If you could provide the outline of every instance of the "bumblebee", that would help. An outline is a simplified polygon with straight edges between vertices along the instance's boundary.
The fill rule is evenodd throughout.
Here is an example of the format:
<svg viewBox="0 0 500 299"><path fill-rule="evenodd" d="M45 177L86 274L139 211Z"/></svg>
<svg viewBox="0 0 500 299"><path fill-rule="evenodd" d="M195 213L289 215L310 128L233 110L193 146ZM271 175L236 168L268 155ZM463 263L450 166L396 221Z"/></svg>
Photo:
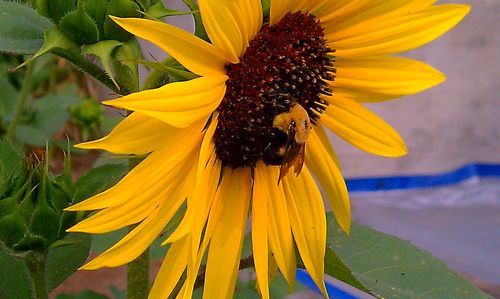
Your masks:
<svg viewBox="0 0 500 299"><path fill-rule="evenodd" d="M274 140L268 144L263 156L263 161L268 164L273 165L280 165L280 172L278 180L278 184L288 172L293 165L295 174L298 175L303 167L305 155L305 144L308 136L312 128L310 119L306 110L299 104L293 103L288 112L282 113L275 116L273 122L273 128L276 132Z"/></svg>

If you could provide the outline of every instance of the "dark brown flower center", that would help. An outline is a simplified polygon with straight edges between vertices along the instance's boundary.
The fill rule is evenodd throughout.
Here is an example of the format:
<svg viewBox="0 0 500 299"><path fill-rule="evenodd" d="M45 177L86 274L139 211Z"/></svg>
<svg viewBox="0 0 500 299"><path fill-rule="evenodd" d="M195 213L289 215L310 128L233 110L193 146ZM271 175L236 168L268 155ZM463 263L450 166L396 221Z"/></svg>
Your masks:
<svg viewBox="0 0 500 299"><path fill-rule="evenodd" d="M226 66L228 78L226 95L218 108L219 116L214 138L217 157L227 166L233 168L253 166L261 159L268 165L281 165L283 161L283 146L291 140L289 134L294 134L277 128L275 122L276 116L288 114L293 106L299 105L304 109L293 109L299 111L306 111L311 123L315 124L320 114L328 103L321 99L321 94L330 95L332 91L325 80L333 80L334 74L332 50L325 43L323 30L314 16L300 12L287 14L280 22L274 25L264 25L259 33L251 42L238 64L230 64Z"/></svg>

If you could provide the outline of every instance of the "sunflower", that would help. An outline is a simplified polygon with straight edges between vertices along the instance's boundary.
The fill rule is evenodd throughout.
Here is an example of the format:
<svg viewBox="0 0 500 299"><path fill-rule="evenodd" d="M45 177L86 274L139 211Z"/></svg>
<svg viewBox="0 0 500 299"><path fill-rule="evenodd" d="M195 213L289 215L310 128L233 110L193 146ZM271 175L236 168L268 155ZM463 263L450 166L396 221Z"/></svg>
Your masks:
<svg viewBox="0 0 500 299"><path fill-rule="evenodd" d="M263 298L269 298L270 265L276 265L289 284L293 285L296 268L295 246L309 274L326 297L323 279L326 236L325 209L318 182L341 228L349 233L350 213L348 194L335 153L326 135L325 127L358 148L376 155L395 157L404 155L408 150L398 133L360 103L382 101L419 92L441 83L445 78L440 72L425 64L408 58L386 56L418 47L433 40L457 24L469 11L469 6L452 4L435 5L433 0L271 0L270 17L264 19L260 0L199 0L200 12L211 44L172 25L147 19L113 18L124 29L159 46L198 77L188 81L171 83L157 89L142 91L104 103L111 106L134 111L105 138L79 145L80 148L105 150L116 154L149 155L113 188L71 207L73 211L100 210L69 230L74 232L105 233L134 224L138 225L118 243L83 267L89 269L118 266L130 262L140 255L163 230L182 206L188 205L183 219L165 242L169 249L150 293L150 298L167 298L185 272L185 280L179 296L190 299L202 261L206 256L204 298L230 298L234 291L247 221L251 220L251 235L258 290Z"/></svg>

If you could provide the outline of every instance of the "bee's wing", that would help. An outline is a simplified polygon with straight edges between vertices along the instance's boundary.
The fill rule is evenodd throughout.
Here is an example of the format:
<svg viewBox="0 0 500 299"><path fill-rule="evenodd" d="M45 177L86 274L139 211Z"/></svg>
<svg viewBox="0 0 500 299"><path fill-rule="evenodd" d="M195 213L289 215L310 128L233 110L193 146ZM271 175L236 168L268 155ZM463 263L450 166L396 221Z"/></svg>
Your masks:
<svg viewBox="0 0 500 299"><path fill-rule="evenodd" d="M293 163L294 167L294 172L296 175L297 176L299 175L303 167L305 158L305 143L304 143L300 145L300 148L298 153Z"/></svg>
<svg viewBox="0 0 500 299"><path fill-rule="evenodd" d="M290 167L294 166L294 172L298 175L301 169L304 162L305 144L300 144L295 141L295 131L292 127L288 133L288 137L283 158L283 161L280 167L280 173L278 181L278 184L289 171Z"/></svg>

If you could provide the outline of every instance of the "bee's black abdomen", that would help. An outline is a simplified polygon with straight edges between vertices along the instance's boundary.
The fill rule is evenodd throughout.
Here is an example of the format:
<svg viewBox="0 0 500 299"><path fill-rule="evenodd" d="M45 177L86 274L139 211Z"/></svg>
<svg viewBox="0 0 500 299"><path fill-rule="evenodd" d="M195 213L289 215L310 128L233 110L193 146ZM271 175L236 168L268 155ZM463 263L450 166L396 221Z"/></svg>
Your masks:
<svg viewBox="0 0 500 299"><path fill-rule="evenodd" d="M270 136L268 145L264 149L264 153L263 151L262 158L263 162L267 165L281 165L283 161L282 147L286 145L288 138L287 134L273 127L273 132L272 136Z"/></svg>

